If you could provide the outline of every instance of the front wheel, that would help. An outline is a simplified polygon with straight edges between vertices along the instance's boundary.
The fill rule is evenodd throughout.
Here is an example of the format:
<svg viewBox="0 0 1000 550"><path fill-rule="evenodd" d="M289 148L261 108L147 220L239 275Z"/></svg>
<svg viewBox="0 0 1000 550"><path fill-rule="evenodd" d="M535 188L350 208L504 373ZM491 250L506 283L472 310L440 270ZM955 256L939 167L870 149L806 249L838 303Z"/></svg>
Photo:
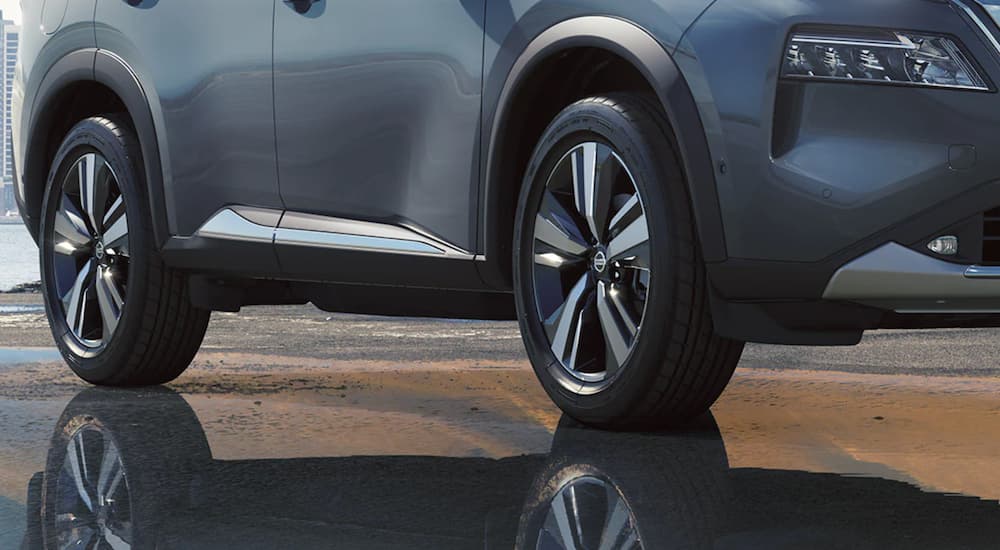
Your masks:
<svg viewBox="0 0 1000 550"><path fill-rule="evenodd" d="M681 170L674 154L666 118L653 100L640 95L622 94L584 99L565 109L546 130L535 152L521 192L515 241L515 287L520 325L530 360L546 391L567 414L583 422L611 428L637 428L681 423L705 412L724 390L742 353L743 343L716 336L712 323L705 270L694 234L693 218Z"/></svg>
<svg viewBox="0 0 1000 550"><path fill-rule="evenodd" d="M160 384L174 379L185 370L200 346L211 313L191 306L185 277L163 264L154 245L141 154L135 134L122 116L86 118L69 132L53 161L45 198L40 241L40 259L46 310L54 338L66 362L79 377L94 384L128 386Z"/></svg>

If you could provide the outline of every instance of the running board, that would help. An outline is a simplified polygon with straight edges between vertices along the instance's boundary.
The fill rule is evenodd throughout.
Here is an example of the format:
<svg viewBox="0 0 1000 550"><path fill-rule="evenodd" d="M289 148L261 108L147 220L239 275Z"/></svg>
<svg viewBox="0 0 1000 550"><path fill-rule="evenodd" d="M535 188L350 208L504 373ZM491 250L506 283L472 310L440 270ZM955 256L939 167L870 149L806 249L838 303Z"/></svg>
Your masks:
<svg viewBox="0 0 1000 550"><path fill-rule="evenodd" d="M192 236L210 239L259 243L270 243L276 246L291 246L363 251L471 260L479 259L469 252L408 227L291 212L236 206L220 210Z"/></svg>

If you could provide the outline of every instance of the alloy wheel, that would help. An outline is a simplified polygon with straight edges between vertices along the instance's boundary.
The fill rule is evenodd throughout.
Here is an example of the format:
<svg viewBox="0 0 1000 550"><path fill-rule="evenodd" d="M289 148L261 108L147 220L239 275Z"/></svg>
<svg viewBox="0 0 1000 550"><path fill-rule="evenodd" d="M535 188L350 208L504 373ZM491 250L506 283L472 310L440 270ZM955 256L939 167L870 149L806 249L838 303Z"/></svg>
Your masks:
<svg viewBox="0 0 1000 550"><path fill-rule="evenodd" d="M131 497L119 449L109 434L92 426L85 426L76 432L68 442L64 462L58 476L54 507L54 527L58 548L76 548L121 550L131 548L133 540L131 510Z"/></svg>
<svg viewBox="0 0 1000 550"><path fill-rule="evenodd" d="M642 327L651 275L649 233L643 201L630 171L617 153L605 143L587 142L573 147L554 167L543 192L534 225L534 290L536 306L552 351L566 372L583 383L605 383L614 379L626 364L635 347Z"/></svg>
<svg viewBox="0 0 1000 550"><path fill-rule="evenodd" d="M70 332L77 342L88 349L100 349L106 346L117 329L124 308L130 263L129 231L125 200L114 172L104 157L97 153L85 153L76 160L67 173L60 189L49 249L54 272L53 280L61 309Z"/></svg>
<svg viewBox="0 0 1000 550"><path fill-rule="evenodd" d="M595 477L585 476L569 481L550 501L536 547L540 550L557 548L563 550L592 549L637 550L642 548L633 514L625 500L612 484Z"/></svg>

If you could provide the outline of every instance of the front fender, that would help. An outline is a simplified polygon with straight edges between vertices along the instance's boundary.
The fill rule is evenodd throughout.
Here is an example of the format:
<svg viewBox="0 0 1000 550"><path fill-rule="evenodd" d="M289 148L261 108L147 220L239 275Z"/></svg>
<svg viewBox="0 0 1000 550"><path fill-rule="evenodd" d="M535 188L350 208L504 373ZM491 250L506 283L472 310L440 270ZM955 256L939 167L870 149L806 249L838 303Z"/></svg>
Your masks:
<svg viewBox="0 0 1000 550"><path fill-rule="evenodd" d="M710 262L726 260L726 250L716 186L714 161L710 152L696 101L682 74L665 46L642 28L626 20L608 16L585 16L564 21L550 27L533 39L515 61L507 75L492 115L485 118L484 123L488 129L484 193L485 201L483 226L486 261L482 269L484 280L495 286L509 288L509 282L503 274L509 264L502 242L505 234L500 206L504 185L519 185L519 182L503 181L504 135L517 113L511 112L512 99L532 69L552 56L572 48L588 47L606 50L628 61L640 72L655 91L674 131L676 144L688 186L703 255Z"/></svg>

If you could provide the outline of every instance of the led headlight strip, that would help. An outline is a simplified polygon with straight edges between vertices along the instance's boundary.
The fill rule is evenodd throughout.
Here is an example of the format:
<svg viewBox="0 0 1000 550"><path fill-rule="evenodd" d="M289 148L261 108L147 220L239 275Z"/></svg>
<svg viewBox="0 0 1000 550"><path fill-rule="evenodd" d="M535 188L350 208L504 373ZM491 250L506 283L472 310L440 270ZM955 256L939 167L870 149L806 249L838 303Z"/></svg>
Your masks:
<svg viewBox="0 0 1000 550"><path fill-rule="evenodd" d="M945 36L905 31L854 29L845 30L801 29L792 34L787 45L782 68L782 77L792 79L847 81L988 91L990 87L960 46L952 39Z"/></svg>

